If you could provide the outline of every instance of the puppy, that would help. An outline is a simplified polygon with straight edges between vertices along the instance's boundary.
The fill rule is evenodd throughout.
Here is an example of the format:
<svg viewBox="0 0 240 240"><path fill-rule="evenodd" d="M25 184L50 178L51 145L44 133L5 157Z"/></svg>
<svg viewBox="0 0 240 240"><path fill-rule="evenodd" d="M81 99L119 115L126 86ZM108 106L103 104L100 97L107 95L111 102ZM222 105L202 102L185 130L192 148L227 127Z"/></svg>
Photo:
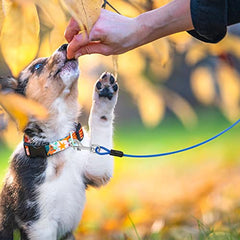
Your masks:
<svg viewBox="0 0 240 240"><path fill-rule="evenodd" d="M90 151L76 151L72 146L80 143L85 146L103 145L108 148L112 148L112 131L113 113L117 100L118 86L113 76L109 73L104 73L96 83L93 95L93 102L89 119L89 134L85 132L77 122L79 117L78 94L78 82L79 72L77 60L68 60L66 56L67 44L64 44L48 58L41 58L34 61L21 73L18 79L9 78L1 81L2 85L2 90L13 89L16 93L21 94L42 104L49 112L48 120L40 121L34 118L30 119L24 131L24 140L13 153L3 189L0 198L0 240L12 240L14 229L19 229L21 234L21 240L67 240L74 239L73 233L81 218L85 202L85 191L88 185L98 187L105 184L110 180L113 170L113 158L109 155L104 157Z"/></svg>

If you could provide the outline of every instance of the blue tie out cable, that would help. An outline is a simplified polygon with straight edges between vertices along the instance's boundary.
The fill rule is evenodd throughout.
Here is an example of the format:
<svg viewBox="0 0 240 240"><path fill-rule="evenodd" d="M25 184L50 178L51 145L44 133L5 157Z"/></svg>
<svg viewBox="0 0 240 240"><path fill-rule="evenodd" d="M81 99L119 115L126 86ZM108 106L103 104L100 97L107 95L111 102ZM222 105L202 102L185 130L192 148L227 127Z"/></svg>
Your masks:
<svg viewBox="0 0 240 240"><path fill-rule="evenodd" d="M226 129L221 132L218 134L206 140L192 146L181 149L174 151L167 152L163 153L146 155L138 155L126 154L121 151L112 149L111 150L105 147L101 146L99 146L95 148L95 152L100 155L110 155L120 157L139 158L149 158L165 156L175 154L193 149L205 144L213 140L222 135L231 129L235 126L240 122L240 119L238 119L238 120Z"/></svg>

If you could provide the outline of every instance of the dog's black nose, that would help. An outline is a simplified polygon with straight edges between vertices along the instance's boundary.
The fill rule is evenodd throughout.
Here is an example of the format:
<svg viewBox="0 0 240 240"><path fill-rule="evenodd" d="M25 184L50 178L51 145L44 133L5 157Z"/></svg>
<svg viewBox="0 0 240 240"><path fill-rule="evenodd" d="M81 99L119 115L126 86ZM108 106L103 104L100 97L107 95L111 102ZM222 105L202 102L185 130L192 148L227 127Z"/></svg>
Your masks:
<svg viewBox="0 0 240 240"><path fill-rule="evenodd" d="M57 50L60 51L66 51L67 49L68 44L64 44Z"/></svg>

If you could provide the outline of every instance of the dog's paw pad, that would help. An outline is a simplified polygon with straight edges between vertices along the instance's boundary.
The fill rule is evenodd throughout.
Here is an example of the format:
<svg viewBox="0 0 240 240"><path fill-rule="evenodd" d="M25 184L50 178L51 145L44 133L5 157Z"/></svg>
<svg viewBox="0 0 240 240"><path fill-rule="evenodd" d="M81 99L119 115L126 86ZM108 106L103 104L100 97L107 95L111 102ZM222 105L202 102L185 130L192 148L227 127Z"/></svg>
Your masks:
<svg viewBox="0 0 240 240"><path fill-rule="evenodd" d="M98 94L100 98L107 98L110 100L111 100L118 90L118 85L114 77L111 73L106 72L104 73L103 73L98 81L97 80L96 87L96 91Z"/></svg>

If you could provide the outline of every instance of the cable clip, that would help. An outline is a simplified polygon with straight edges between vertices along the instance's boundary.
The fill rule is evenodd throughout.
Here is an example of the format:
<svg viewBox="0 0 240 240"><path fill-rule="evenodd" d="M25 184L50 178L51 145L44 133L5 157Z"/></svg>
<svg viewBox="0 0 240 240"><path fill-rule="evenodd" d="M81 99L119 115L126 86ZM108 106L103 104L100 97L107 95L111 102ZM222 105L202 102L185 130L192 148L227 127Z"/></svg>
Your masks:
<svg viewBox="0 0 240 240"><path fill-rule="evenodd" d="M100 149L100 146L95 144L91 144L90 146L84 146L78 139L74 139L73 136L73 132L74 134L73 130L71 133L70 131L70 137L68 141L69 141L70 146L76 150L80 151L83 150L89 150L91 152L96 153L96 149Z"/></svg>

